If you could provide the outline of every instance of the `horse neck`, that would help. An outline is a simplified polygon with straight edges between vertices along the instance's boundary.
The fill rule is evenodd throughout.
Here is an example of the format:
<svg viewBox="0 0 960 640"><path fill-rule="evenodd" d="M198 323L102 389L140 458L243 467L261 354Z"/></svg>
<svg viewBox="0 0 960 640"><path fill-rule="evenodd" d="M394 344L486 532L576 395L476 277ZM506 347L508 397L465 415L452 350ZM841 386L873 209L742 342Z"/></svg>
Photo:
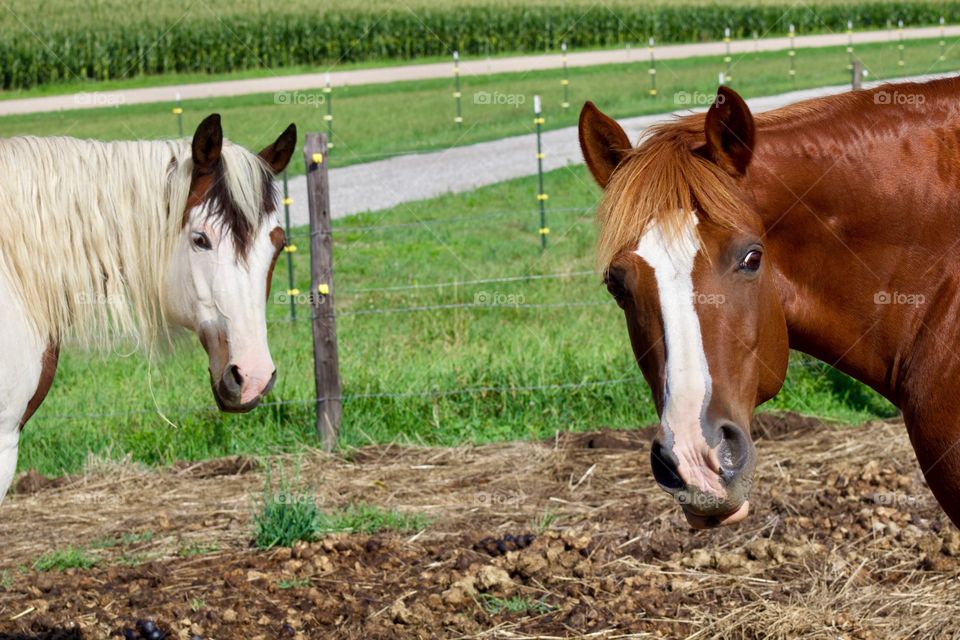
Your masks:
<svg viewBox="0 0 960 640"><path fill-rule="evenodd" d="M867 383L906 412L928 401L926 380L932 371L960 382L960 342L953 318L960 310L957 283L960 272L960 226L956 222L956 203L960 194L960 119L953 110L935 104L911 121L887 105L832 117L834 124L805 129L800 139L790 126L760 133L754 162L743 186L765 223L767 252L772 255L792 348L806 352ZM949 400L960 411L960 384Z"/></svg>

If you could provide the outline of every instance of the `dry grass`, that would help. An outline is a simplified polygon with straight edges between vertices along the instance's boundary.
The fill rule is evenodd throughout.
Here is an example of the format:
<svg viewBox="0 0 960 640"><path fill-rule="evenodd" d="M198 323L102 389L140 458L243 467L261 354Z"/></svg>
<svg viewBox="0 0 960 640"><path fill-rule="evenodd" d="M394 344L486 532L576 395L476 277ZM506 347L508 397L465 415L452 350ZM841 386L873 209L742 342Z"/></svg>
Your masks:
<svg viewBox="0 0 960 640"><path fill-rule="evenodd" d="M271 591L269 598L296 629L325 628L324 611L356 605L341 633L347 637L392 637L422 634L438 628L466 637L552 637L829 638L960 638L960 537L924 487L902 425L879 423L853 428L817 426L796 419L786 426L768 425L770 437L759 440L760 464L752 518L737 528L701 533L689 531L667 496L655 488L649 476L646 433L561 436L551 443L520 443L447 449L386 446L358 449L343 457L314 451L266 461L253 470L237 459L153 472L126 464L100 469L63 486L9 498L0 524L1 566L9 569L66 544L92 548L105 537L122 541L96 551L103 560L89 575L92 584L135 579L112 567L133 553L156 559L145 571L163 575L159 592L174 594L214 575L229 576L240 568L271 584L311 586ZM367 536L339 535L289 551L250 552L252 508L264 486L266 464L281 467L315 495L322 509L364 503L427 516L432 523L423 533L379 536L373 553ZM478 537L536 530L545 521L548 525L530 548L492 557L472 547ZM489 613L478 594L461 602L450 595L464 579L491 597L546 604L525 613ZM0 597L0 621L37 605L29 584L54 578L26 574ZM183 558L187 545L204 545L216 552ZM71 610L48 605L47 617L70 620ZM484 583L495 568L506 571L503 581ZM150 531L152 537L122 542L130 533ZM312 598L308 611L293 614L303 597ZM84 582L85 571L61 579ZM214 583L211 595L225 590Z"/></svg>

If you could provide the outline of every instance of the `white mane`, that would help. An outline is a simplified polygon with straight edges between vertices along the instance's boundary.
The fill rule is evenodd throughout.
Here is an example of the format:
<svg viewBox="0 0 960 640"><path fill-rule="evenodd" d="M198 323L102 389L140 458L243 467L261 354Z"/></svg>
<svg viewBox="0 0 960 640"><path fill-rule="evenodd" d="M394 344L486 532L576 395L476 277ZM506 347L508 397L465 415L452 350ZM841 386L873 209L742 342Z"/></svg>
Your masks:
<svg viewBox="0 0 960 640"><path fill-rule="evenodd" d="M137 341L140 345L152 344L165 325L160 299L165 266L182 228L193 166L189 141L102 142L67 138L18 137L0 140L0 275L12 284L38 334L58 341L71 336L86 346L107 348L118 339ZM238 211L255 231L260 225L267 167L257 155L224 141L222 155L227 190Z"/></svg>

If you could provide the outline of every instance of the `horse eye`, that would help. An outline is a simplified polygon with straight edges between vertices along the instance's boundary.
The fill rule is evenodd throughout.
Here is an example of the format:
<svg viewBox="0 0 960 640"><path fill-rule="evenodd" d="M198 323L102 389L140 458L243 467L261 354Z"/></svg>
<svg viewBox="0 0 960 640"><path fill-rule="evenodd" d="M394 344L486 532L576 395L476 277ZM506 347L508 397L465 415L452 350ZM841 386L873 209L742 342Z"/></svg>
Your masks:
<svg viewBox="0 0 960 640"><path fill-rule="evenodd" d="M199 249L204 250L208 250L212 249L212 245L210 239L205 233L201 232L193 232L192 237L192 241L194 246Z"/></svg>
<svg viewBox="0 0 960 640"><path fill-rule="evenodd" d="M739 269L751 272L755 272L760 268L762 257L762 252L755 249L748 252L746 256L742 260L739 265Z"/></svg>
<svg viewBox="0 0 960 640"><path fill-rule="evenodd" d="M604 282L609 292L618 303L622 303L627 297L628 293L623 281L623 273L612 269L605 274Z"/></svg>

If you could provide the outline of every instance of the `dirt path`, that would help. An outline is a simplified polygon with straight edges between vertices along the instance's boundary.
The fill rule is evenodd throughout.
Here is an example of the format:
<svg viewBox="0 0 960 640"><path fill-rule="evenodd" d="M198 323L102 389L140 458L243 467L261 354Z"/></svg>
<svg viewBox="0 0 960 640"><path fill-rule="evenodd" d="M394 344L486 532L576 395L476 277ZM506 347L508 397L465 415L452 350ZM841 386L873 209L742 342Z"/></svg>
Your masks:
<svg viewBox="0 0 960 640"><path fill-rule="evenodd" d="M798 417L768 418L754 427L759 439L760 463L752 516L742 526L709 532L690 531L667 496L654 487L647 463L649 431L567 435L547 443L519 443L451 449L374 447L337 457L309 451L300 460L301 475L326 509L360 502L428 516L431 524L418 533L337 534L314 543L265 552L250 550L251 513L264 485L264 470L228 460L156 472L121 465L60 486L14 495L0 508L3 585L0 589L0 638L103 638L132 626L137 619L152 619L173 638L278 638L578 637L591 632L595 637L798 638L942 638L959 636L960 534L943 516L920 477L902 424L879 423L853 428L832 427ZM100 561L94 569L41 573L21 568L43 553L70 545L96 547Z"/></svg>
<svg viewBox="0 0 960 640"><path fill-rule="evenodd" d="M124 90L7 100L0 101L0 116L123 105L163 102L172 102L178 91L185 100L313 89L321 88L325 81L325 72L317 73ZM451 77L451 63L430 63L345 71L330 70L331 84L335 87L390 83L400 81ZM550 54L461 61L461 72L464 76L485 74L530 71L557 68L560 63L560 54ZM568 66L585 67L645 59L645 43L638 42L634 50L623 48L599 51L573 52L568 55ZM657 59L664 60L703 56L724 55L724 42L708 42L657 47ZM787 50L791 44L788 37L757 40L740 40L730 43L733 54L757 51ZM796 48L815 48L844 45L848 41L845 33L797 36ZM887 41L897 36L893 30L856 32L853 40L858 44ZM904 28L904 37L908 39L937 38L940 34L940 27ZM960 26L949 26L944 30L948 37L960 36Z"/></svg>

